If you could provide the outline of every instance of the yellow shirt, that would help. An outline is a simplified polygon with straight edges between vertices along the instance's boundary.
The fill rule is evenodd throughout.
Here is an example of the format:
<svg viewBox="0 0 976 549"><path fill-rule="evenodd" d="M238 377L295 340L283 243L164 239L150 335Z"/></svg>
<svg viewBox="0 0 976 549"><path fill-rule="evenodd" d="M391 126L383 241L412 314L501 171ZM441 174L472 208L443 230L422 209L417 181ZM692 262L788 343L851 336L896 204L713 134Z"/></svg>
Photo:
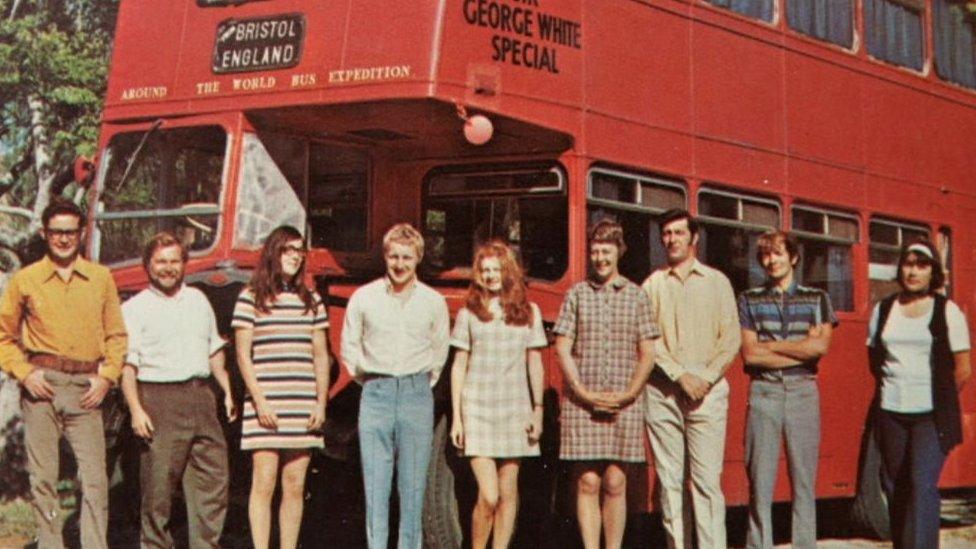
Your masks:
<svg viewBox="0 0 976 549"><path fill-rule="evenodd" d="M727 277L719 271L695 260L683 270L667 267L659 269L648 277L642 287L650 298L662 336L655 341L655 363L670 379L675 380L684 373L692 373L713 384L721 379L726 368L738 352L741 340L736 301L732 287Z"/></svg>
<svg viewBox="0 0 976 549"><path fill-rule="evenodd" d="M22 380L32 371L33 367L27 360L27 353L46 353L82 361L101 361L98 374L114 382L119 379L127 345L127 338L116 287L108 269L79 257L74 263L71 278L66 282L57 274L55 264L46 257L18 271L9 281L0 302L0 369Z"/></svg>

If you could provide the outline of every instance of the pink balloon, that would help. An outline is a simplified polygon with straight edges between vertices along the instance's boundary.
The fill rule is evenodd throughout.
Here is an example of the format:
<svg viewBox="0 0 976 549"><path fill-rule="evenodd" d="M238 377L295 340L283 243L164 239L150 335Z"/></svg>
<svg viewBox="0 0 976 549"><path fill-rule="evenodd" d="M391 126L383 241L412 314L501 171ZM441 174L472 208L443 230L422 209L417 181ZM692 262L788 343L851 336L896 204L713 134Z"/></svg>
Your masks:
<svg viewBox="0 0 976 549"><path fill-rule="evenodd" d="M491 138L493 134L493 126L490 120L486 117L482 115L475 115L470 117L465 121L464 128L464 135L469 142L474 145L482 145L488 142Z"/></svg>

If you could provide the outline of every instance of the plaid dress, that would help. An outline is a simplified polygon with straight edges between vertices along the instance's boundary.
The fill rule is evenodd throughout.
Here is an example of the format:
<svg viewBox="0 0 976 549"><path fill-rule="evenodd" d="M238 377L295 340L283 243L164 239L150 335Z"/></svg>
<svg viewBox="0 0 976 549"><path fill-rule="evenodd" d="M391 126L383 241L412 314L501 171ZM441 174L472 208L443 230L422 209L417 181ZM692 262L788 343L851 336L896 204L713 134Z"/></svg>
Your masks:
<svg viewBox="0 0 976 549"><path fill-rule="evenodd" d="M491 321L483 322L466 308L462 308L457 315L451 341L456 348L470 352L467 373L462 391L461 412L465 436L464 455L483 457L508 457L535 456L540 454L538 443L529 443L526 428L531 417L532 409L527 366L527 349L546 347L548 343L542 325L541 313L536 305L532 303L532 323L528 326L512 326L504 323L504 314L497 298L490 302L489 311L494 315Z"/></svg>
<svg viewBox="0 0 976 549"><path fill-rule="evenodd" d="M313 293L315 307L313 312L306 312L304 304L295 292L278 293L267 314L259 312L255 306L254 297L250 289L244 288L236 303L231 326L235 329L253 329L252 361L258 385L278 419L278 430L266 429L259 424L253 400L250 395L246 396L243 408L241 450L268 449L290 449L324 447L322 434L308 431L307 423L316 403L316 387L313 363L312 334L314 330L325 330L329 325L325 306L317 293Z"/></svg>
<svg viewBox="0 0 976 549"><path fill-rule="evenodd" d="M615 280L601 287L590 281L578 283L568 292L553 332L574 340L573 352L582 384L593 392L620 392L627 389L637 364L639 341L659 337L659 332L651 313L651 307L646 295L639 287L620 275ZM577 401L568 388L563 393L560 423L560 458L566 460L601 460L623 462L646 462L643 440L644 399L640 398L614 415L591 413L590 409Z"/></svg>

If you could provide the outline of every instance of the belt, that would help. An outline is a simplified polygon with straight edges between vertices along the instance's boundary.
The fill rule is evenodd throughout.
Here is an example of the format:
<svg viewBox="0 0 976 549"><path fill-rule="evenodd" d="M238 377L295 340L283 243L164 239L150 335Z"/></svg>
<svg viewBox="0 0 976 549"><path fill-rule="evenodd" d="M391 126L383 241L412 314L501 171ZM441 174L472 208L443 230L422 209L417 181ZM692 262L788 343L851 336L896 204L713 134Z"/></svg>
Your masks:
<svg viewBox="0 0 976 549"><path fill-rule="evenodd" d="M52 354L40 353L29 355L28 362L33 365L38 367L62 372L71 374L94 373L98 371L99 361L86 361L73 359Z"/></svg>
<svg viewBox="0 0 976 549"><path fill-rule="evenodd" d="M752 367L747 366L746 370L752 379L763 379L787 377L816 374L817 372L815 367L812 368L806 365L802 365L793 366L785 368L771 369Z"/></svg>

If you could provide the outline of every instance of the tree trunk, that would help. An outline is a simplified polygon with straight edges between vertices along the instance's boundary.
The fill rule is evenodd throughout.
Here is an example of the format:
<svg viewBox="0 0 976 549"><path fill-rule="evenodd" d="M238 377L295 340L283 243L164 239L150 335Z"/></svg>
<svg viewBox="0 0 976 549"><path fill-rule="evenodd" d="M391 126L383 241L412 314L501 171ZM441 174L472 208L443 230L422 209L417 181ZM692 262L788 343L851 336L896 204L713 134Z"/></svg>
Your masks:
<svg viewBox="0 0 976 549"><path fill-rule="evenodd" d="M51 165L52 161L46 121L46 106L43 100L36 94L31 93L28 97L28 104L31 121L31 131L34 153L34 169L38 184L36 197L33 208L33 216L26 236L36 233L41 227L41 214L50 202L50 191L55 175Z"/></svg>

